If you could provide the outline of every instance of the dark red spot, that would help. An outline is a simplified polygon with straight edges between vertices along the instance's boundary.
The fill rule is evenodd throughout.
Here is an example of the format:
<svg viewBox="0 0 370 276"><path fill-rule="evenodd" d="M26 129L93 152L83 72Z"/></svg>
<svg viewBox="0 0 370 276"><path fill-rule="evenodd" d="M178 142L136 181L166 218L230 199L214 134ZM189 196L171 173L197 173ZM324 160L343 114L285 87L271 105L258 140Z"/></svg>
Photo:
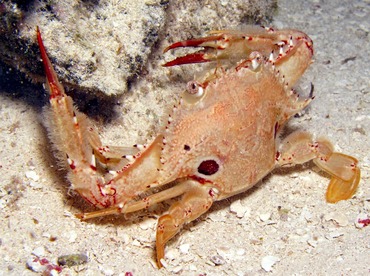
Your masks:
<svg viewBox="0 0 370 276"><path fill-rule="evenodd" d="M368 219L358 219L358 223L364 224L362 225L365 227L367 226L370 225L370 218L366 218Z"/></svg>
<svg viewBox="0 0 370 276"><path fill-rule="evenodd" d="M209 195L213 198L215 195L215 193L213 189L210 189L208 193L209 193Z"/></svg>
<svg viewBox="0 0 370 276"><path fill-rule="evenodd" d="M198 167L198 172L201 174L208 175L212 175L216 173L218 171L219 167L218 163L216 161L212 160L204 160Z"/></svg>
<svg viewBox="0 0 370 276"><path fill-rule="evenodd" d="M39 263L42 265L50 264L49 263L49 261L45 258L41 258L43 259L39 259Z"/></svg>
<svg viewBox="0 0 370 276"><path fill-rule="evenodd" d="M188 145L184 145L184 150L189 151L190 150L190 146Z"/></svg>
<svg viewBox="0 0 370 276"><path fill-rule="evenodd" d="M74 161L72 161L70 165L69 165L72 170L75 170L76 168Z"/></svg>
<svg viewBox="0 0 370 276"><path fill-rule="evenodd" d="M279 160L281 156L281 152L277 151L275 155L275 160L278 161ZM284 160L284 159L283 158L283 160Z"/></svg>

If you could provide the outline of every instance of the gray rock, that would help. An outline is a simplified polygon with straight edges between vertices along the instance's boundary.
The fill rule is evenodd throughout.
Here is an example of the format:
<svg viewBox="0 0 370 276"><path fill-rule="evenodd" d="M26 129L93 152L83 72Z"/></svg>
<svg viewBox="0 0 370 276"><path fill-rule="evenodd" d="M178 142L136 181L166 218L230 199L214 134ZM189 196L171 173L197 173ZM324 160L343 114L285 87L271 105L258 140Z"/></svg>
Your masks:
<svg viewBox="0 0 370 276"><path fill-rule="evenodd" d="M272 16L276 1L245 1L241 0L233 1L229 0L215 1L190 1L180 0L172 1L162 0L84 1L72 0L47 2L35 1L31 4L19 4L14 0L0 4L0 12L2 16L0 36L0 60L24 73L35 82L44 82L44 73L41 67L38 49L35 43L36 31L36 25L40 28L46 48L59 77L66 89L75 88L86 93L104 94L110 96L119 95L126 91L130 82L140 75L147 62L149 56L159 39L167 39L169 43L201 34L212 29L230 28L253 23L266 23Z"/></svg>

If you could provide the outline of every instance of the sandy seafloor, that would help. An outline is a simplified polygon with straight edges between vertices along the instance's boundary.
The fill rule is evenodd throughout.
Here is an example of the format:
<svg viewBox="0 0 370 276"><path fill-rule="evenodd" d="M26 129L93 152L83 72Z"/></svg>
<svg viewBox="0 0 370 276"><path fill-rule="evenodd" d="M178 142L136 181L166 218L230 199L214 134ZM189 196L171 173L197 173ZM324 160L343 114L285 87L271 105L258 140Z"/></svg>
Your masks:
<svg viewBox="0 0 370 276"><path fill-rule="evenodd" d="M306 95L312 81L316 98L304 116L292 120L289 126L328 137L333 143L338 151L355 156L360 162L362 177L360 186L353 199L335 204L327 204L323 198L329 178L312 165L274 172L263 180L252 190L215 204L209 212L187 226L167 246L167 267L157 271L154 261L154 245L156 218L158 213L126 221L121 217L109 217L81 223L72 214L92 209L76 196L69 196L63 173L58 171L48 143L39 108L5 94L0 94L0 110L2 119L0 123L0 168L1 180L0 275L35 275L26 266L26 261L39 255L54 263L59 255L83 253L89 257L88 263L63 270L62 275L123 275L127 272L137 275L230 275L366 275L370 273L370 227L363 227L355 221L370 216L370 190L369 186L370 164L370 104L369 57L370 1L279 1L278 13L274 20L274 26L303 30L313 39L315 48L315 61L305 74L300 87ZM132 87L132 91L122 99L127 108L125 116L108 125L100 126L99 130L104 133L104 140L111 144L130 145L135 143L139 136L159 127L148 123L148 117L142 116L144 108L150 105L153 122L157 122L164 108L154 100L158 97L168 97L181 91L181 85L162 80L168 71L158 66L149 74L155 81L149 83L147 79L140 80ZM272 260L273 267L261 266L262 260ZM157 87L155 80L161 78L163 86ZM158 59L160 50L153 55ZM149 91L140 95L145 88ZM168 44L164 41L160 47Z"/></svg>

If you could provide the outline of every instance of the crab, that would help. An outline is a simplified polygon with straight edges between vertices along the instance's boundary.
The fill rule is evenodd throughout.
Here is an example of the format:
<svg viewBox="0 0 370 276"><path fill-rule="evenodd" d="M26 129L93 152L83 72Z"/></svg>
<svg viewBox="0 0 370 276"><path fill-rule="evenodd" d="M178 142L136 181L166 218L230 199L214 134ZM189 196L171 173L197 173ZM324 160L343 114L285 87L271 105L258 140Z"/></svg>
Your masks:
<svg viewBox="0 0 370 276"><path fill-rule="evenodd" d="M66 95L46 53L39 29L37 29L37 38L46 75L51 107L46 108L44 115L50 138L56 150L56 157L67 170L72 189L99 210L75 215L82 220L114 214L125 214L142 210L162 201L181 196L158 221L156 236L156 255L158 267L162 267L166 243L179 232L183 225L196 219L210 209L213 203L248 190L277 167L298 165L311 161L332 177L326 193L327 202L332 203L350 198L354 195L360 180L360 170L356 158L335 151L331 143L324 138L315 138L307 132L296 131L281 139L281 130L290 118L304 109L314 97L300 100L294 86L312 62L313 42L304 32L289 29L279 30L271 28L249 27L242 31L219 30L211 32L209 36L175 43L166 48L165 52L181 47L199 47L199 51L175 59L164 64L165 67L195 63L216 62L215 68L198 78L187 83L179 101L168 117L168 121L158 135L147 145L135 144L134 149L108 146L103 144L89 119L75 108L71 97Z"/></svg>

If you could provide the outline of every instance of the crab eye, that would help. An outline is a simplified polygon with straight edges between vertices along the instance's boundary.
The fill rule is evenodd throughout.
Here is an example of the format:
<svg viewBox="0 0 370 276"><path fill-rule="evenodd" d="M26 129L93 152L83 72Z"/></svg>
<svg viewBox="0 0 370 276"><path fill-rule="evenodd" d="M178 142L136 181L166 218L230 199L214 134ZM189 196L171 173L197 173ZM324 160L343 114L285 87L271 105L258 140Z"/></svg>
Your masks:
<svg viewBox="0 0 370 276"><path fill-rule="evenodd" d="M200 97L204 94L204 90L202 86L198 82L194 81L189 81L187 84L186 89L188 93L195 96L196 97Z"/></svg>
<svg viewBox="0 0 370 276"><path fill-rule="evenodd" d="M198 167L198 171L200 174L207 175L211 175L215 174L218 170L219 168L219 164L214 160L204 160L206 161L202 161Z"/></svg>

